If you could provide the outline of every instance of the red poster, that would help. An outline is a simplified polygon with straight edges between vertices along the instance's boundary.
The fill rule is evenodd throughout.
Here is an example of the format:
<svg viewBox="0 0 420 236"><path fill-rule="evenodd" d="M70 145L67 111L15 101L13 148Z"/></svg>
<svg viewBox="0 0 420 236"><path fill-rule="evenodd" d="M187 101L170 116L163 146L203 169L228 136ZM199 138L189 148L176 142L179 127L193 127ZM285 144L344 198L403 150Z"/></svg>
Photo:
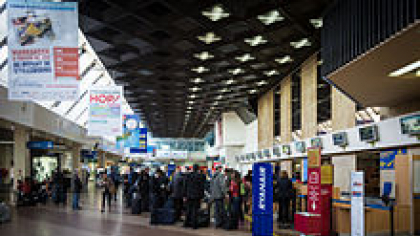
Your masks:
<svg viewBox="0 0 420 236"><path fill-rule="evenodd" d="M321 178L320 174L321 174L320 168L308 168L308 200L307 204L308 204L307 208L309 213L320 214L321 214Z"/></svg>

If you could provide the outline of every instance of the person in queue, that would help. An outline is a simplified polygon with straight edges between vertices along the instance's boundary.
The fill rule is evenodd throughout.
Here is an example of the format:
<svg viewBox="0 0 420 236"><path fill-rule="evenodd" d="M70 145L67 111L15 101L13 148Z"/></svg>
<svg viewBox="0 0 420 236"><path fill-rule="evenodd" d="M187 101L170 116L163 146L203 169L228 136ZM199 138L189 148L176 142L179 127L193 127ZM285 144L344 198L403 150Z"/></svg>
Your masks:
<svg viewBox="0 0 420 236"><path fill-rule="evenodd" d="M83 187L82 184L82 182L76 170L73 175L73 199L72 206L73 210L80 210L81 208L79 205L80 198L80 194Z"/></svg>
<svg viewBox="0 0 420 236"><path fill-rule="evenodd" d="M214 204L215 219L216 227L216 228L220 228L223 225L226 215L224 204L224 200L226 196L227 192L227 188L225 183L225 177L221 171L222 171L222 167L221 166L217 166L216 168L216 172L211 180L210 185L210 190L211 200Z"/></svg>
<svg viewBox="0 0 420 236"><path fill-rule="evenodd" d="M198 215L198 211L200 207L201 200L203 199L204 195L205 176L199 172L199 165L195 164L192 171L188 176L186 182L186 190L187 208L187 212L186 219L184 223L184 227L191 227L194 229L198 229L198 220L197 222Z"/></svg>
<svg viewBox="0 0 420 236"><path fill-rule="evenodd" d="M235 171L231 171L231 177L229 189L230 193L230 194L231 216L233 220L232 219L233 225L229 228L232 229L237 229L239 223L241 210L240 209L241 205L240 196L241 180L239 172Z"/></svg>
<svg viewBox="0 0 420 236"><path fill-rule="evenodd" d="M104 186L104 190L102 196L102 205L101 212L105 212L105 209L106 201L108 201L108 211L110 211L111 205L111 200L113 184L111 178L108 177L106 173L103 174Z"/></svg>
<svg viewBox="0 0 420 236"><path fill-rule="evenodd" d="M152 203L153 209L163 208L162 207L164 206L166 198L167 184L167 179L164 175L164 172L160 169L158 169L155 174L151 181L151 188L152 192L153 204Z"/></svg>
<svg viewBox="0 0 420 236"><path fill-rule="evenodd" d="M140 176L139 185L140 193L142 201L142 211L147 212L149 211L150 196L149 191L150 193L150 188L149 184L150 180L149 172L149 168L145 168L142 172Z"/></svg>
<svg viewBox="0 0 420 236"><path fill-rule="evenodd" d="M171 198L172 198L174 202L175 216L175 220L176 222L180 220L182 214L184 191L183 193L185 179L182 172L180 168L178 167L172 179L170 188L171 190Z"/></svg>
<svg viewBox="0 0 420 236"><path fill-rule="evenodd" d="M289 222L290 208L290 204L291 198L293 194L293 185L291 180L289 179L288 174L286 171L280 171L280 176L277 180L277 195L279 206L278 220L280 228L284 228Z"/></svg>

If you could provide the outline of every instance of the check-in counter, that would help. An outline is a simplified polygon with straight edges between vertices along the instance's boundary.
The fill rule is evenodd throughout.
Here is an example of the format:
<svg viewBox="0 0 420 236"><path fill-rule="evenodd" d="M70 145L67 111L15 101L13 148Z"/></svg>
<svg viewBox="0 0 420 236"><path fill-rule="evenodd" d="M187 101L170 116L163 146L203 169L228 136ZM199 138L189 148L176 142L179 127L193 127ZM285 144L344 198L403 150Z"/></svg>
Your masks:
<svg viewBox="0 0 420 236"><path fill-rule="evenodd" d="M365 229L367 235L390 235L391 224L390 207L384 206L380 200L374 199L367 199L365 205ZM349 199L337 199L333 201L333 230L341 235L349 235L351 232L351 205ZM406 206L396 205L394 209L394 224L395 232L410 232L410 208Z"/></svg>

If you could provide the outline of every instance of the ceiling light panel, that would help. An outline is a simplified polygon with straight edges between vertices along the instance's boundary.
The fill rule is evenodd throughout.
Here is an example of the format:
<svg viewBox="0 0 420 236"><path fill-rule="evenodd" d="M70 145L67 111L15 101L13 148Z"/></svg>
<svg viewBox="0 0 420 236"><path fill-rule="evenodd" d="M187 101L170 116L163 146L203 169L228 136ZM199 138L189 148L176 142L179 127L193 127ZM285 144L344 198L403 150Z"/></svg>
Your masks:
<svg viewBox="0 0 420 236"><path fill-rule="evenodd" d="M275 59L276 62L280 64L284 64L288 63L293 62L293 60L290 55L288 55L284 56L285 57Z"/></svg>
<svg viewBox="0 0 420 236"><path fill-rule="evenodd" d="M222 5L219 4L214 6L210 9L202 12L203 15L209 18L209 19L213 21L217 21L227 17L231 14L226 11L225 10Z"/></svg>
<svg viewBox="0 0 420 236"><path fill-rule="evenodd" d="M251 55L252 54L247 53L241 56L236 57L235 59L241 62L246 62L252 60L253 60L256 58Z"/></svg>
<svg viewBox="0 0 420 236"><path fill-rule="evenodd" d="M210 44L221 40L221 37L216 35L214 32L209 32L204 35L196 37L201 41L207 44Z"/></svg>
<svg viewBox="0 0 420 236"><path fill-rule="evenodd" d="M259 35L256 36L251 38L246 38L244 41L251 46L256 46L267 43L268 42L263 36Z"/></svg>
<svg viewBox="0 0 420 236"><path fill-rule="evenodd" d="M189 89L192 90L190 91L196 92L202 89L198 87L193 87Z"/></svg>
<svg viewBox="0 0 420 236"><path fill-rule="evenodd" d="M207 72L210 70L208 68L201 66L194 68L191 70L197 73L202 73Z"/></svg>
<svg viewBox="0 0 420 236"><path fill-rule="evenodd" d="M283 21L284 19L284 18L277 10L273 10L265 14L261 15L260 15L257 17L263 24L268 25L278 22Z"/></svg>
<svg viewBox="0 0 420 236"><path fill-rule="evenodd" d="M310 19L310 23L314 26L314 28L318 29L322 27L323 25L323 20L320 18L316 18L318 19Z"/></svg>
<svg viewBox="0 0 420 236"><path fill-rule="evenodd" d="M404 66L401 68L390 73L389 76L392 77L396 77L401 76L417 69L420 68L420 60L415 62L414 62ZM417 75L417 72L416 73Z"/></svg>
<svg viewBox="0 0 420 236"><path fill-rule="evenodd" d="M211 59L214 58L214 55L213 55L206 51L202 51L204 52L194 54L194 58L195 56L196 58L204 61L205 60Z"/></svg>
<svg viewBox="0 0 420 236"><path fill-rule="evenodd" d="M272 76L277 75L280 73L276 70L270 70L268 71L264 71L264 74L269 77Z"/></svg>
<svg viewBox="0 0 420 236"><path fill-rule="evenodd" d="M228 70L228 72L234 75L236 75L246 72L241 68L234 68L236 69L232 69Z"/></svg>
<svg viewBox="0 0 420 236"><path fill-rule="evenodd" d="M249 93L253 94L257 93L257 90L255 89L251 89L253 90L249 90Z"/></svg>
<svg viewBox="0 0 420 236"><path fill-rule="evenodd" d="M268 83L264 80L260 81L256 83L259 87L260 86L267 84Z"/></svg>
<svg viewBox="0 0 420 236"><path fill-rule="evenodd" d="M227 86L228 85L230 85L236 82L235 81L234 79L230 79L226 81Z"/></svg>
<svg viewBox="0 0 420 236"><path fill-rule="evenodd" d="M290 44L293 48L298 49L303 47L307 47L312 45L308 38L304 38L302 39L297 41L291 42L290 43Z"/></svg>
<svg viewBox="0 0 420 236"><path fill-rule="evenodd" d="M205 81L201 78L198 77L193 79L190 81L194 83L200 83Z"/></svg>

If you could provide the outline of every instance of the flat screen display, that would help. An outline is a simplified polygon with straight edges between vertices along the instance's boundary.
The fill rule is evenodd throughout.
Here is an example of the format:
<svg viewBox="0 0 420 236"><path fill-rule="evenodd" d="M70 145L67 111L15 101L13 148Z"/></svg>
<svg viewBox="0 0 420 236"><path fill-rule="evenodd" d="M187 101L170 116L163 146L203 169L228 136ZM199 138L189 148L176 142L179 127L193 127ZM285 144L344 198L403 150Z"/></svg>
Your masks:
<svg viewBox="0 0 420 236"><path fill-rule="evenodd" d="M340 147L347 146L348 144L347 133L343 132L338 132L340 133L336 133L332 135L333 140L333 144L336 146L342 146Z"/></svg>
<svg viewBox="0 0 420 236"><path fill-rule="evenodd" d="M420 133L420 115L413 115L411 116L405 117L400 119L402 134L419 135Z"/></svg>
<svg viewBox="0 0 420 236"><path fill-rule="evenodd" d="M362 141L369 142L373 142L378 141L379 137L378 136L378 130L376 125L371 125L373 126L368 126L360 128L359 130L360 140Z"/></svg>

